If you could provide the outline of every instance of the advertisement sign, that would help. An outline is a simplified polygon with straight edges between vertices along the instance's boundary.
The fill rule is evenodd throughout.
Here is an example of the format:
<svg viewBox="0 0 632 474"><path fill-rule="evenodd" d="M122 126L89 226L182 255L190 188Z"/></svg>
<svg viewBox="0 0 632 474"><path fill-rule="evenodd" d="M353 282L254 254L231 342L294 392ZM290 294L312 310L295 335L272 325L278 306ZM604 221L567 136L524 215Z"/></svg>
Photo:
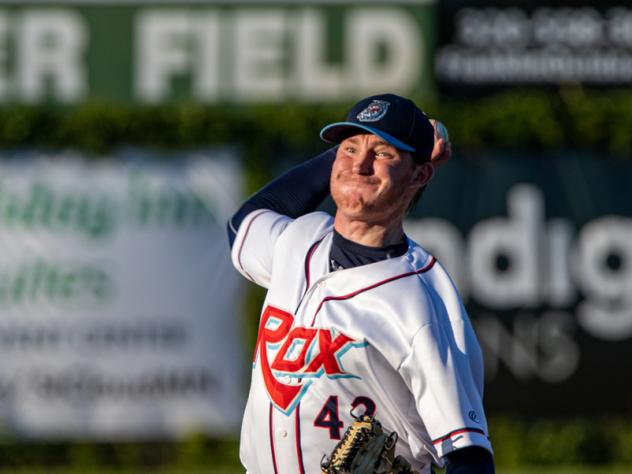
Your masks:
<svg viewBox="0 0 632 474"><path fill-rule="evenodd" d="M490 87L571 84L581 84L597 86L628 85L632 77L632 10L626 2L588 2L584 1L548 2L502 2L491 0L479 2L452 2L441 5L440 36L435 65L437 81L446 92L459 93Z"/></svg>
<svg viewBox="0 0 632 474"><path fill-rule="evenodd" d="M233 434L238 430L244 398L243 371L247 364L239 325L242 312L240 281L229 260L225 223L240 191L240 172L230 154L220 152L192 153L182 159L160 161L152 157L139 159L140 152L132 152L133 160L122 157L86 161L74 154L3 157L0 166L0 311L0 429L25 438L163 439L198 430L216 435Z"/></svg>
<svg viewBox="0 0 632 474"><path fill-rule="evenodd" d="M387 90L407 95L428 93L433 87L432 61L435 33L434 1L430 0L400 0L386 3L369 0L321 0L295 2L243 0L170 1L120 0L78 0L62 2L1 0L0 7L0 103L52 103L74 104L88 100L111 100L151 104L178 101L194 101L200 103L247 103L291 101L346 101Z"/></svg>
<svg viewBox="0 0 632 474"><path fill-rule="evenodd" d="M619 373L626 373L632 359L632 198L629 185L632 180L632 164L623 160L618 161L596 156L567 153L542 156L497 155L468 160L456 158L440 170L424 195L415 215L407 223L407 234L430 250L447 269L459 288L472 318L485 355L487 383L486 404L491 410L512 412L562 415L585 413L589 406L592 413L626 412L630 409L630 383Z"/></svg>

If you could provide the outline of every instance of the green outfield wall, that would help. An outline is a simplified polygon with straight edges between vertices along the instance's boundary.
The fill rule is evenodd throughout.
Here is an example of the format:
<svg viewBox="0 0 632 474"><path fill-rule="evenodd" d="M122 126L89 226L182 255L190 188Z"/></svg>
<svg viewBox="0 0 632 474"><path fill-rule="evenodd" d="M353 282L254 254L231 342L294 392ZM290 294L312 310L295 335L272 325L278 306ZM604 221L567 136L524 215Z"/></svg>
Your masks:
<svg viewBox="0 0 632 474"><path fill-rule="evenodd" d="M123 102L156 103L191 100L201 103L252 103L289 101L326 102L345 100L387 90L407 94L430 94L433 89L433 59L435 39L435 8L433 0L402 0L393 2L320 0L297 2L240 0L170 1L121 0L27 1L0 1L0 103L47 103L74 104L91 99L105 99Z"/></svg>

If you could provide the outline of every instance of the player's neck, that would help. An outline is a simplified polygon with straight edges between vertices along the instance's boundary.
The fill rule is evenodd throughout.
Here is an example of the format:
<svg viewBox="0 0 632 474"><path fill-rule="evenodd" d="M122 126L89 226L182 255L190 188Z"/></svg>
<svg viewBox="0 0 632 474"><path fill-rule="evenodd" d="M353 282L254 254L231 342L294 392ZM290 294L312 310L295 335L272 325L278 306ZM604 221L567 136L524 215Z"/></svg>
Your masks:
<svg viewBox="0 0 632 474"><path fill-rule="evenodd" d="M401 220L388 223L389 224L374 223L352 219L345 216L338 212L335 217L334 226L337 232L347 239L366 246L375 247L383 247L401 242L404 234Z"/></svg>

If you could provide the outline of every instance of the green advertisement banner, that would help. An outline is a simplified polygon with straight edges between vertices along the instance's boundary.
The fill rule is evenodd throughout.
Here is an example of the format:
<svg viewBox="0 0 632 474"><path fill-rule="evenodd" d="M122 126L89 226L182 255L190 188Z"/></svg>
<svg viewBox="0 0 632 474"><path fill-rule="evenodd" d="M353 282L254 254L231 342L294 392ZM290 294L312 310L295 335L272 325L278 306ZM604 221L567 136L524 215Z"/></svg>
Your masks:
<svg viewBox="0 0 632 474"><path fill-rule="evenodd" d="M309 2L237 1L143 1L93 0L57 2L35 1L0 1L0 103L49 103L74 104L89 100L112 100L121 102L152 103L191 101L202 103L250 103L292 101L343 101L387 90L407 95L431 93L433 88L433 54L435 38L435 6L433 0L407 0L384 3L368 0L347 2L331 0Z"/></svg>
<svg viewBox="0 0 632 474"><path fill-rule="evenodd" d="M227 149L198 150L169 155L129 149L100 160L89 160L80 153L4 152L0 158L0 324L0 431L11 439L151 440L170 439L194 432L218 436L233 435L238 431L245 394L241 374L247 362L239 332L242 282L232 267L226 244L225 223L240 195L242 173L235 154Z"/></svg>

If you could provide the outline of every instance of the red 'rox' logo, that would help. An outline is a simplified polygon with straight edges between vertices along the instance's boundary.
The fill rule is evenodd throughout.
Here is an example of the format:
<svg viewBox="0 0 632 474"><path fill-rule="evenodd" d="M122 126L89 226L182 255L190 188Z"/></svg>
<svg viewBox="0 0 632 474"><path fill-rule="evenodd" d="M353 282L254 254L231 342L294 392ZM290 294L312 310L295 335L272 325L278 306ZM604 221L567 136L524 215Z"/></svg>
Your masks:
<svg viewBox="0 0 632 474"><path fill-rule="evenodd" d="M341 369L339 358L343 352L353 346L365 346L364 342L359 344L351 338L341 333L334 335L331 330L303 327L292 327L294 319L292 314L268 305L264 310L261 321L254 356L255 362L258 355L267 392L274 404L287 413L292 411L295 405L311 382L304 379L321 377L324 373L329 378L344 377L355 377ZM276 377L281 374L301 381L296 384L285 384ZM268 348L273 345L279 348L273 361L269 361Z"/></svg>

